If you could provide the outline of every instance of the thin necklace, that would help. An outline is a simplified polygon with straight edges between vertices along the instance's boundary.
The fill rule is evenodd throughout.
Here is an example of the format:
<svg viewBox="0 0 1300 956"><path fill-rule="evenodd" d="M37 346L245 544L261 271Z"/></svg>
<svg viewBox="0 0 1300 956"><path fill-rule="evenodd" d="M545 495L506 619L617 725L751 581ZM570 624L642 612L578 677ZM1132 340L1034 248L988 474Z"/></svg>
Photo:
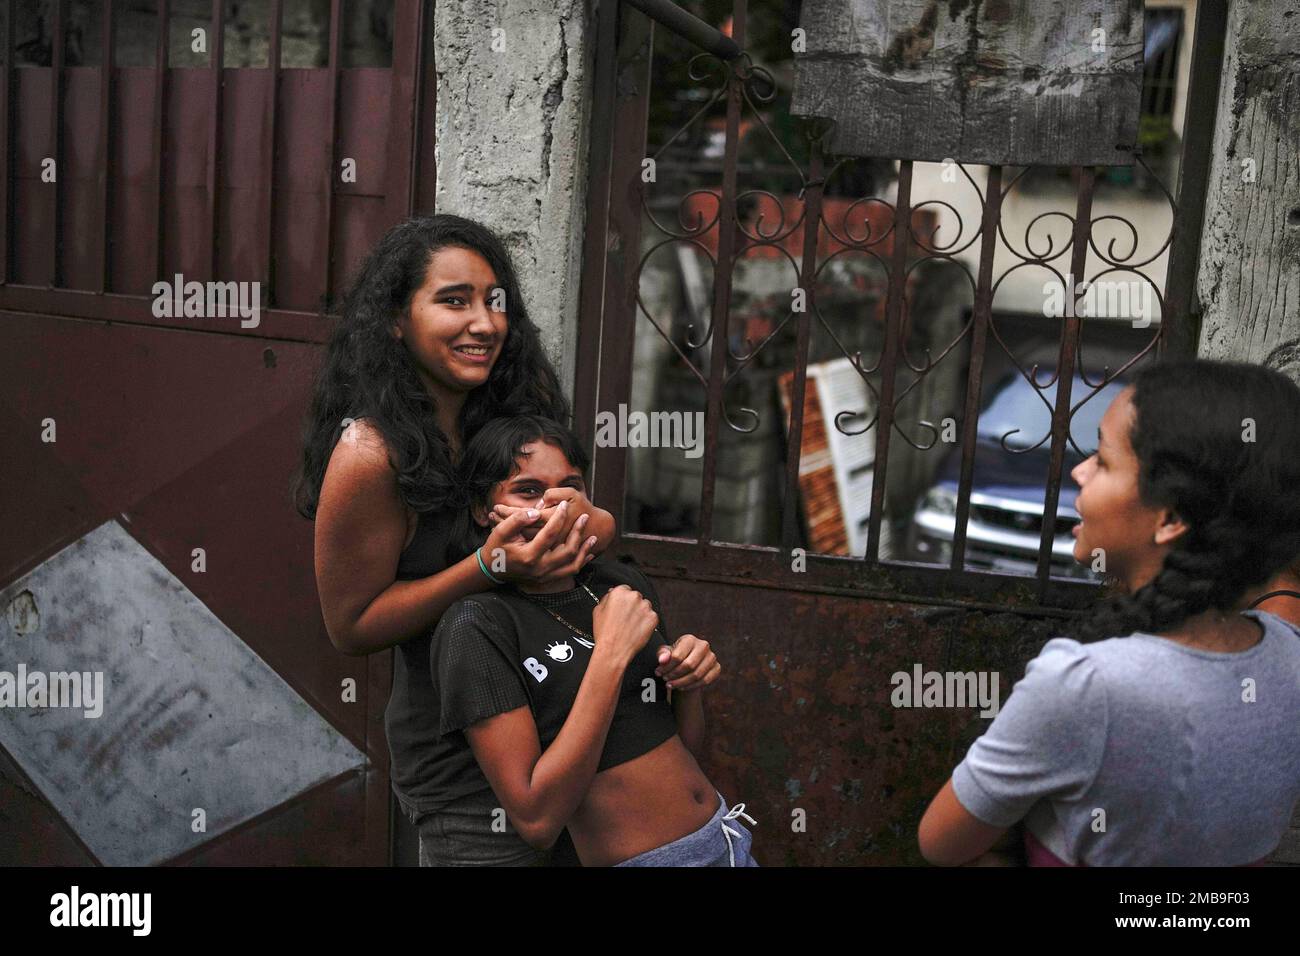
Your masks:
<svg viewBox="0 0 1300 956"><path fill-rule="evenodd" d="M525 592L519 591L526 597L535 604L545 610L560 623L566 627L576 635L578 642L589 648L594 648L595 636L578 628L560 615L552 608L537 601L530 595ZM581 586L593 600L594 604L599 605L599 600L586 584L582 582ZM659 633L657 626L652 633Z"/></svg>

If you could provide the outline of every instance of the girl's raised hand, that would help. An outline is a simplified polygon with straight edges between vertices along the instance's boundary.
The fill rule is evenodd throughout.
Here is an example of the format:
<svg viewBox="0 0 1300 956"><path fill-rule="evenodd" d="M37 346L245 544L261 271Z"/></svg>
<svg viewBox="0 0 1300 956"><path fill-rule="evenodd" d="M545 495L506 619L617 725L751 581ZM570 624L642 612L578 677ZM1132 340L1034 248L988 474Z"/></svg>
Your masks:
<svg viewBox="0 0 1300 956"><path fill-rule="evenodd" d="M708 642L692 634L683 634L671 646L661 645L657 652L658 666L656 672L674 691L687 691L699 689L715 681L721 674L722 668Z"/></svg>
<svg viewBox="0 0 1300 956"><path fill-rule="evenodd" d="M649 600L628 585L616 585L600 599L593 611L593 633L596 642L594 654L613 653L622 667L626 667L646 643L658 624L658 616Z"/></svg>
<svg viewBox="0 0 1300 956"><path fill-rule="evenodd" d="M540 521L542 513L534 509L509 509L512 513L498 519L483 547L484 557L495 575L514 583L540 584L574 574L591 559L591 548L596 540L595 536L582 537L588 518L584 513L570 523L567 502L560 503L530 541L525 538L524 530ZM504 557L504 569L497 562L498 556Z"/></svg>
<svg viewBox="0 0 1300 956"><path fill-rule="evenodd" d="M574 488L549 488L543 493L542 504L536 520L543 523L549 520L556 512L561 501L568 502L563 532L566 536L578 520L589 516L594 507L586 495ZM489 524L493 527L506 517L516 513L538 509L527 509L504 504L496 504L488 515Z"/></svg>

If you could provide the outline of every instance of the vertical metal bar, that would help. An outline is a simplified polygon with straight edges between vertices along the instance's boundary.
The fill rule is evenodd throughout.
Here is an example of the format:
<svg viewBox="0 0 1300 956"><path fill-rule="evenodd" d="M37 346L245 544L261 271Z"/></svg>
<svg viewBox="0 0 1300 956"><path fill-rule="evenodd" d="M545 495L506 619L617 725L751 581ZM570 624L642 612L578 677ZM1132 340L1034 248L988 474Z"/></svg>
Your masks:
<svg viewBox="0 0 1300 956"><path fill-rule="evenodd" d="M890 438L893 424L893 410L896 365L899 351L907 257L911 240L911 190L913 164L911 160L900 161L890 272L890 279L886 315L885 343L880 366L881 377L880 400L876 423L876 444L866 552L864 558L871 563L879 559L880 526L883 515Z"/></svg>
<svg viewBox="0 0 1300 956"><path fill-rule="evenodd" d="M393 224L410 215L414 202L414 181L416 129L419 101L423 4L413 0L396 0L394 10L392 62L390 73L390 106L388 148L388 166L385 177L385 211L387 223Z"/></svg>
<svg viewBox="0 0 1300 956"><path fill-rule="evenodd" d="M269 29L268 70L269 102L267 107L263 157L262 246L263 280L262 299L268 308L275 304L275 258L274 253L275 199L276 195L274 185L277 158L276 141L278 130L278 94L280 82L283 11L283 0L272 0Z"/></svg>
<svg viewBox="0 0 1300 956"><path fill-rule="evenodd" d="M627 401L633 374L633 351L638 325L638 294L644 185L640 175L641 162L645 154L654 44L654 21L615 0L603 0L610 21L617 24L617 52L607 77L613 92L608 235L604 245L605 269L600 288L603 299L600 326L599 372L595 410L616 411L619 403ZM594 448L593 501L601 501L622 519L626 478L627 452L622 442Z"/></svg>
<svg viewBox="0 0 1300 956"><path fill-rule="evenodd" d="M1206 193L1212 162L1212 152L1228 14L1226 3L1202 2L1197 4L1194 41L1188 94L1184 109L1183 142L1173 226L1174 232L1167 264L1164 307L1158 348L1162 356L1193 357L1197 350L1198 328L1192 305L1196 300L1195 287Z"/></svg>
<svg viewBox="0 0 1300 956"><path fill-rule="evenodd" d="M1057 366L1056 399L1052 419L1052 441L1047 485L1044 505L1037 570L1040 603L1045 601L1048 587L1064 456L1069 434L1072 385L1080 330L1076 287L1082 284L1085 273L1091 229L1091 213L1095 176L1095 166L1079 166L1079 186L1072 242L1071 266L1067 279L1071 287L1066 290L1065 300L1070 306L1066 319Z"/></svg>
<svg viewBox="0 0 1300 956"><path fill-rule="evenodd" d="M729 346L728 332L735 239L735 214L739 125L742 97L742 82L736 69L736 60L729 64L723 179L718 222L719 239L710 332L710 360L705 425L705 447L702 470L699 529L699 545L706 550L711 546L718 444L723 423L723 390ZM743 50L745 39L744 31L747 17L747 0L735 0L733 7L733 39Z"/></svg>
<svg viewBox="0 0 1300 956"><path fill-rule="evenodd" d="M164 239L165 213L164 127L166 122L167 110L170 18L169 0L158 0L158 30L155 60L154 121L154 137L153 162L157 177L155 215L155 265L156 277L162 279L165 271Z"/></svg>
<svg viewBox="0 0 1300 956"><path fill-rule="evenodd" d="M799 538L798 520L799 482L807 375L807 365L814 304L814 290L820 229L824 171L822 149L823 130L819 128L810 145L809 185L805 188L804 232L799 281L804 292L805 308L799 317L794 362L794 377L790 391L790 421L788 429L787 454L782 520L782 549L788 553L796 546Z"/></svg>
<svg viewBox="0 0 1300 956"><path fill-rule="evenodd" d="M115 29L113 0L104 0L103 35L100 82L100 136L98 148L101 209L100 252L100 276L99 289L101 293L111 291L112 191L112 176L110 171L112 164L114 113L113 109L114 37Z"/></svg>
<svg viewBox="0 0 1300 956"><path fill-rule="evenodd" d="M0 146L3 151L3 158L0 162L0 176L4 180L0 185L0 284L9 283L12 274L11 267L13 243L13 154L11 139L13 109L14 51L15 46L13 38L14 20L14 3L5 3L4 8L5 32L4 66L0 81Z"/></svg>
<svg viewBox="0 0 1300 956"><path fill-rule="evenodd" d="M52 184L52 254L49 287L58 287L62 280L62 184L66 176L66 171L63 166L63 76L65 61L65 42L64 17L66 0L54 0L52 7L53 11L51 44L52 58L51 92L52 104L52 137L55 180Z"/></svg>
<svg viewBox="0 0 1300 956"><path fill-rule="evenodd" d="M219 185L223 87L224 51L224 0L212 0L211 13L211 31L213 35L209 44L210 67L212 79L212 92L209 121L208 150L206 178L208 215L208 260L209 278L216 279L219 269Z"/></svg>
<svg viewBox="0 0 1300 956"><path fill-rule="evenodd" d="M414 153L416 161L414 175L413 210L421 214L434 213L437 181L436 146L436 120L437 78L434 61L434 40L435 18L430 10L429 15L423 15L421 53L417 74L417 81L419 93ZM613 36L610 41L610 52L614 49L617 39Z"/></svg>
<svg viewBox="0 0 1300 956"><path fill-rule="evenodd" d="M574 430L585 447L594 449L595 399L600 377L601 331L609 225L611 142L614 123L614 90L617 35L618 0L598 0L594 7L596 36L593 70L593 100L590 125L591 136L581 281L574 388ZM591 492L595 501L596 473L600 463L597 455L593 454L591 473Z"/></svg>
<svg viewBox="0 0 1300 956"><path fill-rule="evenodd" d="M982 212L981 243L974 308L970 359L963 416L962 449L955 527L950 567L955 572L963 569L977 436L977 429L988 328L992 309L992 272L997 248L998 228L1002 198L1002 165L993 165L988 168L985 199Z"/></svg>
<svg viewBox="0 0 1300 956"><path fill-rule="evenodd" d="M330 157L326 183L327 195L325 227L322 231L324 244L323 260L325 268L324 287L321 291L321 304L323 312L333 289L334 262L333 257L336 192L338 131L337 127L341 32L341 0L331 0L328 72L329 80L328 128L330 139Z"/></svg>

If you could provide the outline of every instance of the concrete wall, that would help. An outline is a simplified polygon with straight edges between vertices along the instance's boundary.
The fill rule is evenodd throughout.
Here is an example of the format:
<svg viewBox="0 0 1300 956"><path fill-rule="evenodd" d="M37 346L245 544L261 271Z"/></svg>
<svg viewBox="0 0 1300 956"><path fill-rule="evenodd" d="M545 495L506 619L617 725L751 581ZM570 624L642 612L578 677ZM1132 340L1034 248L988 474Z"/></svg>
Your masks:
<svg viewBox="0 0 1300 956"><path fill-rule="evenodd" d="M1279 368L1300 382L1300 148L1300 0L1234 0L1230 8L1197 283L1204 315L1198 353L1206 358L1235 358Z"/></svg>
<svg viewBox="0 0 1300 956"><path fill-rule="evenodd" d="M471 217L499 231L515 259L526 303L566 389L572 396L583 233L594 32L589 4L583 0L439 0L435 5L434 54L437 75L436 210Z"/></svg>

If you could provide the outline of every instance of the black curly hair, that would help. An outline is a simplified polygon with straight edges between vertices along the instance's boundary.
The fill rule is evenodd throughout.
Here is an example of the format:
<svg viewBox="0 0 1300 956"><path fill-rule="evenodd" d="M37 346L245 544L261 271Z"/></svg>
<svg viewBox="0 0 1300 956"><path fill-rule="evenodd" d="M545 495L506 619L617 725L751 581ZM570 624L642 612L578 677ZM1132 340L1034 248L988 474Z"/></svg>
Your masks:
<svg viewBox="0 0 1300 956"><path fill-rule="evenodd" d="M423 284L432 254L447 246L474 250L486 259L506 297L508 329L503 348L486 382L469 393L456 422L466 442L487 422L500 415L535 414L567 422L572 412L524 304L512 260L501 240L488 227L453 214L410 217L389 230L366 259L347 295L317 380L304 435L302 462L294 487L294 503L301 515L314 519L327 463L347 419L367 418L385 438L403 502L420 514L450 505L456 482L448 440L437 424L435 402L421 382L413 357L391 331L398 317L408 310L414 292Z"/></svg>
<svg viewBox="0 0 1300 956"><path fill-rule="evenodd" d="M1300 387L1280 372L1244 363L1203 360L1175 360L1150 365L1135 376L1132 398L1136 413L1129 437L1139 463L1138 492L1147 506L1168 507L1190 526L1176 539L1154 579L1134 593L1108 598L1077 624L1072 633L1081 640L1165 631L1206 610L1232 611L1247 591L1263 584L1300 555Z"/></svg>

